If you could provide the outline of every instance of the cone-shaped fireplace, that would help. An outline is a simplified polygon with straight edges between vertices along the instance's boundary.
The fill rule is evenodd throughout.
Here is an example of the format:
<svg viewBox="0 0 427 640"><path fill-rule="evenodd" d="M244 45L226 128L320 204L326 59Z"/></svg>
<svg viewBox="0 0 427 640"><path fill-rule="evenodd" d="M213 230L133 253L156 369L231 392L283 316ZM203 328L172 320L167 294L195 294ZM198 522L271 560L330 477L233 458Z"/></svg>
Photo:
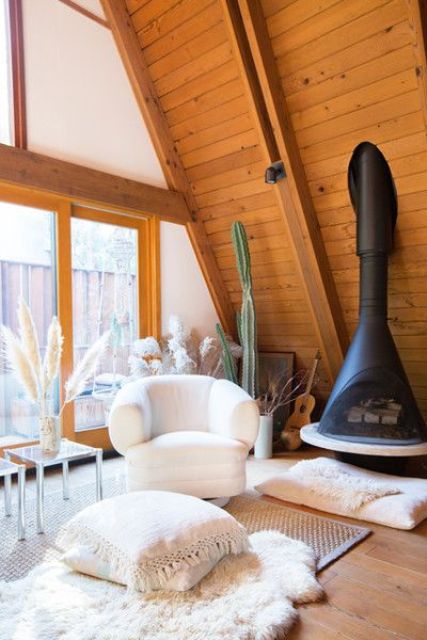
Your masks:
<svg viewBox="0 0 427 640"><path fill-rule="evenodd" d="M414 445L427 441L427 428L418 408L387 323L387 275L388 257L393 245L393 233L397 217L397 200L395 187L388 164L379 149L369 142L362 142L354 151L348 168L348 183L351 200L357 219L357 254L360 258L360 311L359 324L317 430L319 435L348 442L378 445Z"/></svg>

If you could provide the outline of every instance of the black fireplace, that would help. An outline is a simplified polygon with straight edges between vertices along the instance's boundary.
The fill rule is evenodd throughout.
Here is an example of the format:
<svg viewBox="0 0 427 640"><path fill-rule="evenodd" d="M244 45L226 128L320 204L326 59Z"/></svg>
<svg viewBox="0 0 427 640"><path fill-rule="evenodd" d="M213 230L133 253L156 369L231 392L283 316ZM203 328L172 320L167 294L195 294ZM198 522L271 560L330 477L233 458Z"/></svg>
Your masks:
<svg viewBox="0 0 427 640"><path fill-rule="evenodd" d="M319 425L318 432L324 436L344 441L380 445L413 445L427 441L427 428L418 408L387 323L387 279L388 255L393 247L393 234L397 217L397 197L394 183L388 164L379 149L369 142L362 142L354 151L348 168L348 186L357 221L357 254L360 259L360 295L359 324Z"/></svg>

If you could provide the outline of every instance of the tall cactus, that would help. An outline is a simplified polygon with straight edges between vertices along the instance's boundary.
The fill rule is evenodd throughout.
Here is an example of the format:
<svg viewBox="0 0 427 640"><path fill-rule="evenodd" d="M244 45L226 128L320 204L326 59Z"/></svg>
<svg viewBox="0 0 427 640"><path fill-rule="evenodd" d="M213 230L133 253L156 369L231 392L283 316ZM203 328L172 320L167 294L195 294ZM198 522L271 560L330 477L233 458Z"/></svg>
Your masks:
<svg viewBox="0 0 427 640"><path fill-rule="evenodd" d="M252 287L251 268L250 256L246 232L241 222L234 222L232 226L232 239L242 290L242 305L240 314L237 315L238 331L243 351L242 358L242 372L241 385L253 398L257 397L258 392L257 383L257 374L258 362L257 349L256 318Z"/></svg>

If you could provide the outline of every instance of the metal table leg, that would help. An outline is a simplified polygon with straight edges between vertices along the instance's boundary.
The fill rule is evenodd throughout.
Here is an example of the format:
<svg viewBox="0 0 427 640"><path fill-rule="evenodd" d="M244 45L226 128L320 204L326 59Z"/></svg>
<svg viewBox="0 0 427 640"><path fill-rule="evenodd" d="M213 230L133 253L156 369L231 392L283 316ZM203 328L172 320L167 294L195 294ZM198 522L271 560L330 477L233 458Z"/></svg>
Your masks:
<svg viewBox="0 0 427 640"><path fill-rule="evenodd" d="M102 464L103 450L99 448L96 452L96 497L97 501L102 500L103 498L102 470Z"/></svg>
<svg viewBox="0 0 427 640"><path fill-rule="evenodd" d="M44 468L42 464L36 464L36 473L37 495L37 533L44 533Z"/></svg>
<svg viewBox="0 0 427 640"><path fill-rule="evenodd" d="M26 516L25 511L25 489L26 473L26 469L25 465L20 465L18 471L18 540L25 540L25 520Z"/></svg>
<svg viewBox="0 0 427 640"><path fill-rule="evenodd" d="M4 507L6 516L11 516L12 512L11 493L11 481L12 483L11 475L5 475L4 478Z"/></svg>
<svg viewBox="0 0 427 640"><path fill-rule="evenodd" d="M4 478L4 508L6 516L10 516L12 512L11 507L11 475L5 475ZM5 459L10 461L10 455L5 452Z"/></svg>
<svg viewBox="0 0 427 640"><path fill-rule="evenodd" d="M62 465L63 473L63 499L65 500L69 500L70 496L69 489L69 462L67 461L63 461Z"/></svg>

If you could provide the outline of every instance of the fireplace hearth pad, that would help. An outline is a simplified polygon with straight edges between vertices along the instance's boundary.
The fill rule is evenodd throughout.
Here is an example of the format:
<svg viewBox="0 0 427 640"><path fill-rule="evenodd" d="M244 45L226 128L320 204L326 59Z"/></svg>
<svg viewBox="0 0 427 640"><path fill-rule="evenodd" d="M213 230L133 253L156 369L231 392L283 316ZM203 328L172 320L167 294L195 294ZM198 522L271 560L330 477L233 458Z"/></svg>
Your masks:
<svg viewBox="0 0 427 640"><path fill-rule="evenodd" d="M393 457L404 457L423 456L427 455L427 442L405 445L370 444L359 442L341 440L325 436L318 432L318 427L319 423L313 423L301 428L300 435L302 440L311 445L330 450L342 453L349 453L370 456Z"/></svg>

